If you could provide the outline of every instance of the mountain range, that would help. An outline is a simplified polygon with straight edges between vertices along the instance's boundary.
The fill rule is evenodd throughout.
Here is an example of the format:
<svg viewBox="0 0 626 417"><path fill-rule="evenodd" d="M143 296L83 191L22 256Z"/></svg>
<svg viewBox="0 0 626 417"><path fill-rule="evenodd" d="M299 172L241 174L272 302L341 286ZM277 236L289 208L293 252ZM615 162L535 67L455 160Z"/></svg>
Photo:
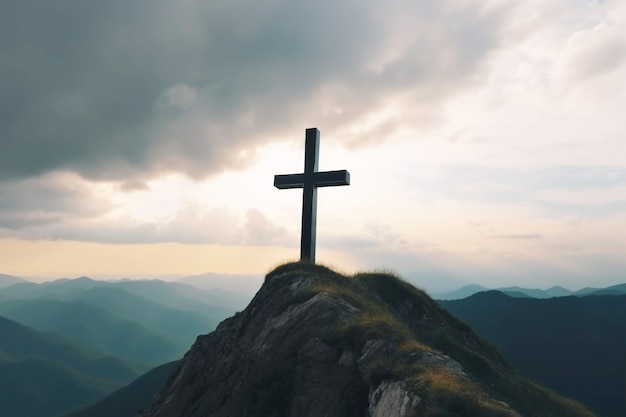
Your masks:
<svg viewBox="0 0 626 417"><path fill-rule="evenodd" d="M431 295L434 299L441 300L454 300L466 298L480 292L495 290L516 298L536 298L541 299L567 296L571 295L576 296L601 295L613 295L626 294L626 283L602 288L588 287L575 291L559 286L554 286L545 290L534 288L527 288L515 286L505 287L500 287L493 289L475 284L470 284L449 292L433 293Z"/></svg>
<svg viewBox="0 0 626 417"><path fill-rule="evenodd" d="M240 310L233 318L240 316L247 301L245 296L208 285L207 291L179 282L166 282L157 280L102 282L83 277L75 280L64 279L42 284L34 284L17 279L17 283L0 289L0 330L0 416L51 417L98 417L102 416L131 417L140 409L148 407L150 400L166 382L176 363L170 361L182 357L198 335L208 334L223 319ZM626 306L626 300L610 294L626 294L626 284L604 288L585 288L568 297L561 296L573 292L560 287L535 291L520 287L503 288L506 293L485 290L477 286L460 289L474 295L462 300L438 302L473 328L496 347L518 372L559 392L581 401L604 417L622 417L626 412L623 402L626 380L624 329L626 325L621 307ZM367 297L384 298L385 286L396 287L394 279L380 278L386 285L376 285L376 295L369 292Z"/></svg>
<svg viewBox="0 0 626 417"><path fill-rule="evenodd" d="M86 406L125 386L154 366L180 359L199 335L209 332L223 319L245 305L245 297L222 290L202 290L180 283L172 283L155 280L104 282L83 277L75 280L64 279L41 284L21 281L0 289L0 416L52 417L80 406Z"/></svg>
<svg viewBox="0 0 626 417"><path fill-rule="evenodd" d="M51 416L80 404L89 403L126 384L146 369L94 350L89 347L55 334L39 331L5 318L0 317L0 379L0 415L32 417L43 416Z"/></svg>

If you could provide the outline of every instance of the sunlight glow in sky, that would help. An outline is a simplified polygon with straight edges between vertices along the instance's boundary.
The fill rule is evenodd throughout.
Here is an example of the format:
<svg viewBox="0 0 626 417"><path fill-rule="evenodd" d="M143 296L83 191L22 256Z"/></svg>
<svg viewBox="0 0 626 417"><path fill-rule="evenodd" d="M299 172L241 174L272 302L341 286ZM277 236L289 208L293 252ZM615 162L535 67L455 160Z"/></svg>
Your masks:
<svg viewBox="0 0 626 417"><path fill-rule="evenodd" d="M315 126L321 130L320 170L348 169L353 183L349 187L323 188L318 195L318 261L349 271L382 268L394 270L427 289L439 291L470 283L494 287L509 285L576 288L626 283L626 140L626 3L618 0L445 1L325 2L306 3L283 0L242 5L220 0L49 3L43 6L34 0L8 0L0 12L2 71L0 84L0 156L0 272L39 280L61 277L155 277L206 273L263 274L280 262L299 257L301 190L275 190L272 176L303 171L304 129Z"/></svg>

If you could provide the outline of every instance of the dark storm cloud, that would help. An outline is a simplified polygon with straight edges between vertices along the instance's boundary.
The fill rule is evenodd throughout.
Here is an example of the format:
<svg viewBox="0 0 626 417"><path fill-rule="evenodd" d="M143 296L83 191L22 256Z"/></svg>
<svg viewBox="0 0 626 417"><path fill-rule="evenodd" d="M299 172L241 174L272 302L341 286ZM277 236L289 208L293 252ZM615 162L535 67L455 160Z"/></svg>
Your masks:
<svg viewBox="0 0 626 417"><path fill-rule="evenodd" d="M34 226L39 227L56 223L61 229L68 220L74 221L96 217L112 209L113 205L102 196L98 196L95 190L70 175L52 175L41 178L27 179L11 182L0 183L0 236L6 235L6 230L19 231L18 234L23 234L21 230ZM51 237L46 235L40 235L36 237L42 238Z"/></svg>
<svg viewBox="0 0 626 417"><path fill-rule="evenodd" d="M496 43L502 15L473 5L464 8L440 2L316 2L268 0L259 2L134 0L61 0L46 2L31 0L5 0L0 15L0 181L35 176L54 170L72 170L87 178L118 180L141 187L141 181L163 171L178 171L197 177L243 166L254 157L253 147L272 135L297 134L305 127L323 124L327 130L349 125L400 95L417 106L406 118L434 112L442 101L476 81L477 70ZM400 119L381 121L389 132ZM380 126L372 126L374 132L382 131ZM340 109L339 117L330 110Z"/></svg>

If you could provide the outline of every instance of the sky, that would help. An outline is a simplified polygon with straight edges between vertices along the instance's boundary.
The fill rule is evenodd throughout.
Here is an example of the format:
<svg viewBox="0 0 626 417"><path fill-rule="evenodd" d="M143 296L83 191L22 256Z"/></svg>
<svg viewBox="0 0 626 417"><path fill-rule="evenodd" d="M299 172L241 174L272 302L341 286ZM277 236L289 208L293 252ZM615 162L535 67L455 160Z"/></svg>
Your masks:
<svg viewBox="0 0 626 417"><path fill-rule="evenodd" d="M343 271L390 270L433 292L475 283L490 287L514 285L544 288L557 284L571 289L626 283L626 12L626 1L540 0L334 1L268 0L235 2L224 0L61 0L55 1L5 0L0 7L0 272L37 280L86 275L96 278L157 278L211 273L241 275L265 274L278 264L299 258L301 190L279 190L273 187L273 175L303 172L305 128L320 129L320 170L349 170L352 185L318 190L317 261Z"/></svg>

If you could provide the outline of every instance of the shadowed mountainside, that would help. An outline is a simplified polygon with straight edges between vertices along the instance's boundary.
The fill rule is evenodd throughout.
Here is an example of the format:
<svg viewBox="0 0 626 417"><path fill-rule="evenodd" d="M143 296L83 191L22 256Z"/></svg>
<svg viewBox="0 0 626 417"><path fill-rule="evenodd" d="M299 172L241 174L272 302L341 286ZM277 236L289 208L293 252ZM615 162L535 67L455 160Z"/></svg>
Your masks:
<svg viewBox="0 0 626 417"><path fill-rule="evenodd" d="M0 416L41 417L53 416L82 404L88 404L122 386L138 376L143 369L111 356L104 356L99 352L58 335L38 331L7 319L0 317L0 385Z"/></svg>
<svg viewBox="0 0 626 417"><path fill-rule="evenodd" d="M600 414L607 417L621 417L626 415L626 295L616 295L576 297L572 296L547 299L513 298L496 291L490 291L477 294L466 299L440 302L445 308L470 325L481 335L492 342L518 371L551 388L580 400Z"/></svg>
<svg viewBox="0 0 626 417"><path fill-rule="evenodd" d="M143 369L112 356L106 356L100 351L94 350L87 346L82 346L77 342L52 333L41 332L0 316L0 351L12 359L38 358L57 362L77 371L94 377L107 379L120 382L127 382L138 376Z"/></svg>
<svg viewBox="0 0 626 417"><path fill-rule="evenodd" d="M64 415L63 417L132 417L148 406L157 392L165 383L176 367L179 361L174 361L158 367L141 376L130 384L116 391L94 404L87 406Z"/></svg>

